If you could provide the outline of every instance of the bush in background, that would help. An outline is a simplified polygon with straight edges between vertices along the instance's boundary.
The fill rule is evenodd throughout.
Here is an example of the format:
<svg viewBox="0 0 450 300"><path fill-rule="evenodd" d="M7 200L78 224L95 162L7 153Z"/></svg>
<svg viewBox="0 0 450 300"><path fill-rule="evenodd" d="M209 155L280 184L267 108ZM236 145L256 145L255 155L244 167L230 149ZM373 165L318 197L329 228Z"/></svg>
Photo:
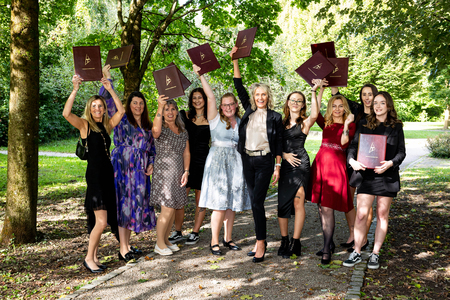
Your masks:
<svg viewBox="0 0 450 300"><path fill-rule="evenodd" d="M450 158L450 134L444 133L435 137L427 139L427 143L426 147L430 152L432 157L441 158Z"/></svg>

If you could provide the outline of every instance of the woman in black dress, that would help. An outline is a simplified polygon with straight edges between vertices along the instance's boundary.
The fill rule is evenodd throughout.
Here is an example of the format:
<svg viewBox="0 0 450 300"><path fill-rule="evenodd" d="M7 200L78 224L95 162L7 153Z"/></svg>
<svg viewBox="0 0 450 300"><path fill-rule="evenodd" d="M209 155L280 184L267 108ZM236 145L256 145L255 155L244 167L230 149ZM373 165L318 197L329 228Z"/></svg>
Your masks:
<svg viewBox="0 0 450 300"><path fill-rule="evenodd" d="M86 173L87 189L85 201L85 208L88 219L88 233L90 234L87 254L83 264L88 270L94 273L102 272L106 267L100 264L97 255L98 245L103 231L109 223L112 233L117 233L118 229L113 167L111 163L109 149L111 142L109 135L113 128L118 125L124 115L125 111L120 100L114 91L110 83L106 78L102 78L101 82L107 91L112 95L117 111L111 118L108 118L106 100L102 97L97 95L92 97L87 101L83 118L78 117L71 112L76 95L82 81L81 77L74 75L72 79L73 85L73 90L67 101L64 108L63 115L68 122L80 131L80 135L84 144L88 149L88 163Z"/></svg>
<svg viewBox="0 0 450 300"><path fill-rule="evenodd" d="M399 167L406 156L404 134L402 121L398 119L392 98L388 92L379 92L374 98L370 113L365 120L360 122L356 132L355 137L350 145L347 158L349 163L355 172L351 179L351 184L357 187L357 215L355 225L355 250L351 254L348 260L344 261L344 266L351 267L360 262L361 262L361 250L367 229L366 224L370 208L376 196L377 198L377 225L375 235L375 241L372 254L369 256L368 269L379 269L379 252L387 232L390 205L400 189L400 184ZM365 165L356 160L359 138L359 134L371 134L387 136L387 143L385 160L373 169L366 169Z"/></svg>
<svg viewBox="0 0 450 300"><path fill-rule="evenodd" d="M207 118L207 97L202 88L196 88L190 92L188 105L189 111L180 110L180 116L184 123L189 135L189 141L191 157L190 164L190 173L186 189L187 195L191 189L195 189L195 196L196 206L194 227L185 244L191 245L196 244L199 240L199 231L204 219L207 210L198 207L205 164L209 151L210 133L209 124ZM170 243L175 243L179 241L183 238L181 233L184 216L184 208L175 211L175 230L169 239Z"/></svg>
<svg viewBox="0 0 450 300"><path fill-rule="evenodd" d="M316 97L316 90L326 84L326 81L318 80L313 81L315 85L312 87L311 114L308 118L306 115L306 99L303 93L296 91L289 94L283 108L284 114L283 124L284 128L283 133L283 158L281 166L280 177L278 188L278 219L282 240L281 245L278 251L278 255L284 258L288 258L294 254L300 257L301 253L301 247L300 238L305 219L305 209L304 205L306 190L308 186L310 167L309 157L304 147L305 142L310 129L314 124L318 116L319 109ZM293 213L295 216L294 231L293 236L289 242L288 227L288 220ZM320 93L323 93L323 89L320 89Z"/></svg>

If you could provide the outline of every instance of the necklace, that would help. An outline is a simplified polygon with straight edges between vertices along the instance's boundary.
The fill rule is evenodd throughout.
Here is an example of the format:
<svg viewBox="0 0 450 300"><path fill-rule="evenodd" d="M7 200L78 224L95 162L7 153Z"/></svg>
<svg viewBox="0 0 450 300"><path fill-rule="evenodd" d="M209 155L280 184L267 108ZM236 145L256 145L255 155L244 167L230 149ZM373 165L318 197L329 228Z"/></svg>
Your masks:
<svg viewBox="0 0 450 300"><path fill-rule="evenodd" d="M196 115L196 118L202 117L204 115L202 114L198 115Z"/></svg>
<svg viewBox="0 0 450 300"><path fill-rule="evenodd" d="M100 133L104 141L104 143L105 151L109 159L110 161L111 159L110 154L108 150L107 149L106 145L106 141L101 131Z"/></svg>

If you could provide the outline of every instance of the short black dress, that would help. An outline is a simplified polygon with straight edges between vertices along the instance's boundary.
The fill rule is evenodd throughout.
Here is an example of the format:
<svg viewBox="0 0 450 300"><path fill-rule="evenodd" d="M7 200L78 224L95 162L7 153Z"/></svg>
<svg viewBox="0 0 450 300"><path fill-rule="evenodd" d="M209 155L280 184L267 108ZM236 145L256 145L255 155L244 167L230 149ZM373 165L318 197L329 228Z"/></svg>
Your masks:
<svg viewBox="0 0 450 300"><path fill-rule="evenodd" d="M87 215L88 231L89 235L95 225L95 216L94 211L103 210L107 210L107 222L111 228L111 232L117 235L118 230L116 200L113 167L109 157L109 150L111 143L111 139L102 123L96 123L102 132L95 132L91 129L87 138L88 154L86 175L87 189L84 207Z"/></svg>
<svg viewBox="0 0 450 300"><path fill-rule="evenodd" d="M306 195L310 173L310 162L308 154L304 147L307 135L303 133L300 125L299 125L283 130L283 153L294 153L298 155L295 157L301 160L301 164L294 168L288 161L283 159L281 164L280 177L278 187L278 217L283 218L290 218L290 216L295 214L294 205L294 199L297 192L302 185Z"/></svg>
<svg viewBox="0 0 450 300"><path fill-rule="evenodd" d="M180 115L184 123L189 135L190 165L190 174L188 178L188 182L186 186L192 189L201 190L202 181L206 159L208 155L210 147L209 146L211 137L209 125L197 125L190 120L188 118L185 111L181 109Z"/></svg>

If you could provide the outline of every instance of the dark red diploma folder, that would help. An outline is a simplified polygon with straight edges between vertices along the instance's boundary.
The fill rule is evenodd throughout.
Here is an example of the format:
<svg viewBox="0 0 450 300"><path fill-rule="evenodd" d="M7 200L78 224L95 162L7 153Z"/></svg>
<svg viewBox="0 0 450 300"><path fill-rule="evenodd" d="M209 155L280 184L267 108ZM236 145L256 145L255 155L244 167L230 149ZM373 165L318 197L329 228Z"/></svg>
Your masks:
<svg viewBox="0 0 450 300"><path fill-rule="evenodd" d="M349 59L348 57L346 58L328 58L329 61L334 65L334 69L330 75L326 76L326 80L328 81L328 87L345 87L347 86L348 78L348 73Z"/></svg>
<svg viewBox="0 0 450 300"><path fill-rule="evenodd" d="M322 52L316 52L315 54L298 68L295 70L311 87L315 85L311 83L313 79L323 79L334 70L334 66L325 56L320 53Z"/></svg>
<svg viewBox="0 0 450 300"><path fill-rule="evenodd" d="M102 68L100 50L100 46L80 46L76 47L73 47L74 66L75 70L75 74L81 77L85 81L98 81L102 79Z"/></svg>
<svg viewBox="0 0 450 300"><path fill-rule="evenodd" d="M176 98L184 95L184 90L181 81L178 68L174 65L170 65L167 67L153 72L153 74L158 91L159 95L164 95L170 98L168 100Z"/></svg>
<svg viewBox="0 0 450 300"><path fill-rule="evenodd" d="M257 27L252 28L241 31L238 32L238 34L235 46L239 48L238 49L236 53L234 53L232 59L236 59L241 58L248 57L250 56L254 41L256 35Z"/></svg>
<svg viewBox="0 0 450 300"><path fill-rule="evenodd" d="M168 66L175 66L178 72L178 74L180 78L183 89L184 90L185 90L192 84L189 80L179 69L172 61Z"/></svg>
<svg viewBox="0 0 450 300"><path fill-rule="evenodd" d="M201 68L199 72L200 75L204 74L217 69L221 67L216 57L209 44L210 43L208 43L201 45L187 50L188 55L193 63Z"/></svg>
<svg viewBox="0 0 450 300"><path fill-rule="evenodd" d="M320 51L325 57L330 58L336 58L335 47L333 40L332 42L328 42L313 44L311 44L311 48L313 56L317 51Z"/></svg>
<svg viewBox="0 0 450 300"><path fill-rule="evenodd" d="M373 169L377 166L381 166L380 162L385 160L387 140L387 136L382 135L368 134L360 134L359 138L358 149L357 160L363 164L369 169Z"/></svg>
<svg viewBox="0 0 450 300"><path fill-rule="evenodd" d="M110 50L109 50L105 65L110 64L111 68L115 68L128 65L129 60L132 52L133 46L134 45L129 45L131 46L127 46Z"/></svg>

